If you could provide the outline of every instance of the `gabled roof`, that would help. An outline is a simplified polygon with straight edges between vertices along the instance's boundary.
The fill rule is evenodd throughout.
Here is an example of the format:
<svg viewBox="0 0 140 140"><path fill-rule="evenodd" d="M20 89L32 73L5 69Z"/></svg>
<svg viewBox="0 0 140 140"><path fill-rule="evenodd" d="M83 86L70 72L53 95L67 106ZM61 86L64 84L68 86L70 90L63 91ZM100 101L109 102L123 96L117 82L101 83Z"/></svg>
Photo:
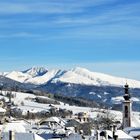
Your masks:
<svg viewBox="0 0 140 140"><path fill-rule="evenodd" d="M51 118L47 118L47 119L43 121L50 122L55 122L59 123L60 119L57 117L49 117Z"/></svg>
<svg viewBox="0 0 140 140"><path fill-rule="evenodd" d="M133 140L134 138L130 136L123 131L121 130L116 130L118 131L114 134L118 135L118 138L121 139Z"/></svg>
<svg viewBox="0 0 140 140"><path fill-rule="evenodd" d="M123 131L121 130L117 130L115 133L115 135L118 135L118 139L121 140L121 139L124 140L134 140L134 138L130 136ZM106 130L108 136L113 137L113 132L109 130Z"/></svg>
<svg viewBox="0 0 140 140"><path fill-rule="evenodd" d="M140 136L140 127L135 127L137 128L133 127L128 127L130 128L126 128L125 130L130 136L135 137Z"/></svg>

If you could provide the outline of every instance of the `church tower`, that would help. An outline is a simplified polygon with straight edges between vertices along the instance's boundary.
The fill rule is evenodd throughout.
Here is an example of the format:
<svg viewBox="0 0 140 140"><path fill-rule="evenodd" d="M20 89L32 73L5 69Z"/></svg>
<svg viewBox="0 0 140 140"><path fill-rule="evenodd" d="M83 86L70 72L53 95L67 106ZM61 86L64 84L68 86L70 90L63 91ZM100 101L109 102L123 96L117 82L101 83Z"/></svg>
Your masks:
<svg viewBox="0 0 140 140"><path fill-rule="evenodd" d="M124 97L124 100L122 104L123 104L123 125L122 123L123 127L123 128L130 127L131 127L131 111L132 103L130 99L131 97L130 98L129 88L128 84L126 84L124 89L125 91L125 93L123 97Z"/></svg>

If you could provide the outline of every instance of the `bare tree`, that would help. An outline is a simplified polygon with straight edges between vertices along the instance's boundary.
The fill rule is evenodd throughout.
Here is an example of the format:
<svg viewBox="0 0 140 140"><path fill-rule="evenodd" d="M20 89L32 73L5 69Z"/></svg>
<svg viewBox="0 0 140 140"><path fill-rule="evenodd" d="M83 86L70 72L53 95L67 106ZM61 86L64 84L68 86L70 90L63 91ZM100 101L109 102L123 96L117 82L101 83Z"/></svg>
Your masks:
<svg viewBox="0 0 140 140"><path fill-rule="evenodd" d="M94 121L94 125L96 128L97 129L108 129L111 127L109 126L115 123L115 115L110 112L110 110L105 110L101 113L99 113Z"/></svg>

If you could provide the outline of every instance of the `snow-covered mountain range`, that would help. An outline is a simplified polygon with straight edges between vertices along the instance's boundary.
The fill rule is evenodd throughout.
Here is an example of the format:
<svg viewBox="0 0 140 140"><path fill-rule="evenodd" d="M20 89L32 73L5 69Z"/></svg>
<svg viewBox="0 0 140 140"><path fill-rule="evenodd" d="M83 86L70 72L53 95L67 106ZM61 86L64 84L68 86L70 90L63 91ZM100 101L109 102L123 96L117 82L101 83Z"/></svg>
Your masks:
<svg viewBox="0 0 140 140"><path fill-rule="evenodd" d="M121 87L127 82L131 88L140 88L140 81L138 81L130 79L123 78L112 76L106 74L95 72L90 71L84 68L82 68L78 67L70 70L61 70L57 69L47 70L46 68L40 67L33 67L29 69L24 71L14 71L6 73L0 73L2 75L10 79L17 81L21 83L28 83L38 85L43 85L47 83L47 82L56 83L65 83L76 84L85 85L104 86L121 86Z"/></svg>
<svg viewBox="0 0 140 140"><path fill-rule="evenodd" d="M130 87L130 91L132 98L133 96L132 100L135 99L133 105L133 109L138 110L140 111L140 107L139 109L140 103L140 81L112 76L106 74L95 72L90 71L84 68L82 68L78 67L73 69L67 70L54 69L50 70L47 69L42 67L34 67L24 71L18 71L6 72L0 73L0 88L2 88L5 90L18 89L18 91L32 91L30 92L38 91L42 93L47 93L58 94L58 95L74 97L95 101L97 103L102 104L109 107L111 106L115 109L121 107L119 104L123 98L124 92L124 88L123 88L127 81Z"/></svg>

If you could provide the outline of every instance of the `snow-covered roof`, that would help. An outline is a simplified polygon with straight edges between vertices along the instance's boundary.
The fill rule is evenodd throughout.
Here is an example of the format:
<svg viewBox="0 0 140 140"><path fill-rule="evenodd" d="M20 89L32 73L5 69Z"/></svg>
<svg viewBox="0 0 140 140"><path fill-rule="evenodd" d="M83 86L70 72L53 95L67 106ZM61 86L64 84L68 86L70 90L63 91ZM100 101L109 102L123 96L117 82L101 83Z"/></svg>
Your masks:
<svg viewBox="0 0 140 140"><path fill-rule="evenodd" d="M54 139L54 135L51 133L44 134L46 133L42 134L44 133L40 134L38 134L46 140L61 140L61 136L57 135L55 135L56 137Z"/></svg>
<svg viewBox="0 0 140 140"><path fill-rule="evenodd" d="M132 117L131 126L134 127L140 127L140 122L138 117L135 116L137 115L132 115L131 119Z"/></svg>
<svg viewBox="0 0 140 140"><path fill-rule="evenodd" d="M65 134L67 132L62 128L60 129L56 129L55 132L57 134Z"/></svg>
<svg viewBox="0 0 140 140"><path fill-rule="evenodd" d="M44 121L49 122L55 122L59 123L60 121L61 120L57 117L51 117L47 119Z"/></svg>
<svg viewBox="0 0 140 140"><path fill-rule="evenodd" d="M124 131L126 131L130 136L135 137L139 136L140 134L140 127L135 127L137 128L133 127L127 127L129 128L125 128Z"/></svg>
<svg viewBox="0 0 140 140"><path fill-rule="evenodd" d="M34 134L34 140L45 140L43 138L36 134Z"/></svg>
<svg viewBox="0 0 140 140"><path fill-rule="evenodd" d="M2 126L2 132L9 132L10 130L16 132L20 132L25 133L26 131L26 130L23 124L22 123L18 123L17 122L13 123L7 123Z"/></svg>
<svg viewBox="0 0 140 140"><path fill-rule="evenodd" d="M121 130L116 130L118 131L114 134L118 135L118 139L133 140L134 138L130 136L123 131Z"/></svg>
<svg viewBox="0 0 140 140"><path fill-rule="evenodd" d="M38 135L33 133L14 133L14 136L15 140L46 140L44 139ZM2 133L3 138L1 139L4 140L9 140L9 133Z"/></svg>
<svg viewBox="0 0 140 140"><path fill-rule="evenodd" d="M78 134L70 134L69 136L64 138L64 140L82 140L82 136ZM89 139L89 138L88 137L88 139Z"/></svg>
<svg viewBox="0 0 140 140"><path fill-rule="evenodd" d="M67 122L61 118L55 117L51 117L41 122L53 122L59 124L61 126L65 126Z"/></svg>
<svg viewBox="0 0 140 140"><path fill-rule="evenodd" d="M132 131L128 134L133 137L137 137L140 136L140 131Z"/></svg>
<svg viewBox="0 0 140 140"><path fill-rule="evenodd" d="M0 113L3 113L7 111L5 109L0 107Z"/></svg>
<svg viewBox="0 0 140 140"><path fill-rule="evenodd" d="M117 130L115 133L115 135L117 135L119 140L134 140L134 138L130 136L123 131L121 130ZM113 132L109 130L106 130L108 136L113 137Z"/></svg>

